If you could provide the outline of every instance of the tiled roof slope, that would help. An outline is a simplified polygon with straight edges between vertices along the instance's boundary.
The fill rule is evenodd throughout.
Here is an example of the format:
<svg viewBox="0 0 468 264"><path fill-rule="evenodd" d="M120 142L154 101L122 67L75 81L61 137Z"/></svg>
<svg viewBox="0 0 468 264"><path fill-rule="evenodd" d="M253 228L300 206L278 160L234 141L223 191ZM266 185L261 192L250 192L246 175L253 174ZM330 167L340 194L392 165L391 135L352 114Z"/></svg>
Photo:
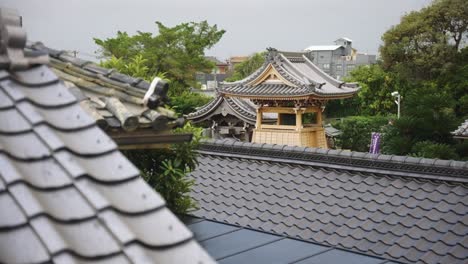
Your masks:
<svg viewBox="0 0 468 264"><path fill-rule="evenodd" d="M468 119L467 119L454 131L452 133L455 137L464 138L468 138Z"/></svg>
<svg viewBox="0 0 468 264"><path fill-rule="evenodd" d="M273 98L291 100L291 98L312 96L320 98L339 98L350 97L358 91L359 87L354 83L346 83L335 79L328 75L310 61L307 57L305 53L279 51L270 48L267 53L265 63L256 71L249 76L242 80L230 83L223 83L219 89L220 93L230 96L263 98ZM255 80L263 73L269 69L270 66L279 73L282 77L290 83L278 82L270 82L266 81L258 84L251 84Z"/></svg>
<svg viewBox="0 0 468 264"><path fill-rule="evenodd" d="M255 106L250 100L241 98L229 97L225 97L217 94L217 96L209 102L195 111L187 115L186 114L186 118L196 123L210 119L214 115L224 112L222 109L224 108L230 112L241 120L250 124L255 124L256 120L256 111ZM276 121L276 116L272 116L267 113L264 116L265 122L272 122Z"/></svg>
<svg viewBox="0 0 468 264"><path fill-rule="evenodd" d="M142 180L137 169L118 151L115 143L97 127L93 119L80 108L76 99L46 65L33 65L35 60L31 60L23 55L23 50L19 48L25 37L18 23L5 27L3 22L16 22L15 16L5 20L5 11L0 9L1 44L18 45L16 52L1 54L0 81L0 263L212 263L211 259L194 240L192 234L165 206L164 200Z"/></svg>
<svg viewBox="0 0 468 264"><path fill-rule="evenodd" d="M199 166L191 175L196 181L192 195L201 208L193 215L210 219L294 237L408 263L465 263L468 256L468 162L437 160L310 148L220 141L204 142L200 149Z"/></svg>
<svg viewBox="0 0 468 264"><path fill-rule="evenodd" d="M50 65L55 73L78 99L83 108L95 119L100 127L105 130L121 130L132 131L138 129L151 129L162 130L176 126L183 125L183 119L177 119L176 115L173 111L163 108L164 103L167 102L167 87L163 87L161 83L149 98L147 106L143 103L143 99L151 84L140 78L136 78L120 73L113 69L109 69L101 67L90 61L85 60L72 56L67 51L51 49L38 42L28 45L28 48L34 51L43 51L48 53L50 57Z"/></svg>

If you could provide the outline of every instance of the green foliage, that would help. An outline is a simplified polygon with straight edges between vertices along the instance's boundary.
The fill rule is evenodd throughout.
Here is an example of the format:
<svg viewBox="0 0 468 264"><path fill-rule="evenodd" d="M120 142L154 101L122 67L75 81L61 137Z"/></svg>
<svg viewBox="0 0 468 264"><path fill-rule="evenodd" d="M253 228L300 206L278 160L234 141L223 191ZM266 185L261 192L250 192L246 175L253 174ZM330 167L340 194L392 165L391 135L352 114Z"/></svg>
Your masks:
<svg viewBox="0 0 468 264"><path fill-rule="evenodd" d="M381 128L388 123L389 118L380 116L355 116L346 118L340 123L333 124L338 129L343 133L338 137L337 145L344 149L349 149L355 151L368 152L371 140L371 132L379 132L383 129Z"/></svg>
<svg viewBox="0 0 468 264"><path fill-rule="evenodd" d="M171 100L170 105L174 111L176 111L178 114L183 115L188 114L195 111L197 107L200 107L208 103L211 99L211 98L203 94L186 91L178 95L170 97Z"/></svg>
<svg viewBox="0 0 468 264"><path fill-rule="evenodd" d="M356 81L362 87L354 101L344 102L337 106L345 108L341 113L353 112L363 115L384 115L397 112L397 108L390 93L397 90L402 96L401 107L402 117L391 125L385 126L382 151L387 154L408 155L417 155L444 158L453 158L457 156L464 157L464 145L456 145L450 132L456 129L457 125L468 116L468 50L467 43L468 7L465 0L438 0L422 10L409 13L402 18L400 23L389 30L382 36L383 44L380 49L382 61L375 65L359 67L352 71L347 81ZM360 134L351 132L349 140L346 135L343 147L356 148L355 142L360 142ZM327 107L329 112L337 112L334 108Z"/></svg>
<svg viewBox="0 0 468 264"><path fill-rule="evenodd" d="M463 140L465 141L459 142L459 143L455 145L455 150L459 157L464 160L468 160L468 140Z"/></svg>
<svg viewBox="0 0 468 264"><path fill-rule="evenodd" d="M226 81L231 82L243 79L251 74L256 70L262 66L265 61L265 52L262 52L258 53L253 54L255 55L250 56L250 58L245 61L238 64L234 67L234 71L232 75L228 79L227 77Z"/></svg>
<svg viewBox="0 0 468 264"><path fill-rule="evenodd" d="M361 66L352 71L346 81L351 82L358 82L361 87L360 92L359 90L357 100L359 104L360 114L365 115L385 115L396 112L395 107L391 93L396 90L399 91L404 90L398 77L394 74L383 70L380 64Z"/></svg>
<svg viewBox="0 0 468 264"><path fill-rule="evenodd" d="M412 147L418 142L425 141L429 141L447 144L452 144L453 140L450 132L456 129L458 123L453 109L454 103L453 99L445 92L441 91L429 83L428 86L421 87L410 92L405 100L405 106L402 112L402 118L395 121L393 126L386 132L384 143L383 151L390 154L394 154L405 155L413 152Z"/></svg>
<svg viewBox="0 0 468 264"><path fill-rule="evenodd" d="M380 50L381 55L386 69L390 69L403 75L407 78L414 80L424 80L437 78L440 75L451 71L454 59L461 48L466 45L468 20L468 8L465 0L440 0L421 10L412 12L404 16L400 23L385 33L382 37L384 43Z"/></svg>
<svg viewBox="0 0 468 264"><path fill-rule="evenodd" d="M412 156L422 157L427 158L450 159L458 159L458 156L455 151L452 147L446 144L442 144L434 142L428 141L420 141L415 144L412 148Z"/></svg>
<svg viewBox="0 0 468 264"><path fill-rule="evenodd" d="M403 155L410 153L412 145L414 144L417 133L414 128L415 128L415 122L413 118L406 116L402 116L401 118L393 121L393 125L386 126L383 131L384 133L382 149L382 152L386 154Z"/></svg>
<svg viewBox="0 0 468 264"><path fill-rule="evenodd" d="M442 143L450 143L452 137L450 132L456 129L458 125L458 121L455 116L454 109L455 102L448 93L439 89L433 84L429 83L428 85L412 90L406 99L406 107L403 109L402 114L414 118L414 133L419 141L424 140L429 140Z"/></svg>
<svg viewBox="0 0 468 264"><path fill-rule="evenodd" d="M125 151L124 153L140 170L144 179L157 191L163 196L166 201L167 205L174 213L183 214L188 212L197 208L196 204L191 198L189 193L195 181L188 178L187 174L194 170L197 165L196 154L195 150L198 146L201 138L202 129L194 127L188 123L182 128L177 129L175 133L193 133L194 136L191 142L176 144L172 145L170 149L146 150L137 150Z"/></svg>
<svg viewBox="0 0 468 264"><path fill-rule="evenodd" d="M109 61L103 62L103 65L110 67L116 66L117 69L123 69L123 72L130 75L140 77L150 81L155 76L164 73L166 78L171 79L171 92L181 93L191 86L196 87L195 72L210 72L215 65L204 57L204 51L214 46L221 38L225 32L224 30L218 30L217 25L211 26L205 21L197 23L193 22L180 24L173 27L167 27L160 22L156 22L159 34L155 35L147 32L138 32L136 35L130 36L125 32L118 32L116 37L103 40L95 38L95 43L100 46L100 51L104 57L110 57Z"/></svg>
<svg viewBox="0 0 468 264"><path fill-rule="evenodd" d="M101 66L108 68L112 68L117 70L121 73L135 77L144 78L150 80L153 78L149 78L148 72L148 68L145 64L147 63L147 59L144 59L142 55L138 54L133 57L126 63L122 58L118 58L112 55L110 59L106 61L101 61Z"/></svg>

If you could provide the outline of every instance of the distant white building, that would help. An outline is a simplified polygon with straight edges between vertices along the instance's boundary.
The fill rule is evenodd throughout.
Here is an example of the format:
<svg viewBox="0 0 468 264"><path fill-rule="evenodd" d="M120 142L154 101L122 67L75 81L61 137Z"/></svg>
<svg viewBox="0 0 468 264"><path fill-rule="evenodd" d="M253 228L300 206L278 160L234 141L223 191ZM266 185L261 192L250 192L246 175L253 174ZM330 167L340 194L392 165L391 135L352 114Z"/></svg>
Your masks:
<svg viewBox="0 0 468 264"><path fill-rule="evenodd" d="M348 73L356 67L362 65L369 65L376 62L376 55L370 55L363 53L358 53L356 49L352 48L352 40L346 37L342 37L334 41L334 45L314 45L306 48L303 50L310 52L309 54L311 61L328 74L338 79L342 79L343 77L348 75Z"/></svg>

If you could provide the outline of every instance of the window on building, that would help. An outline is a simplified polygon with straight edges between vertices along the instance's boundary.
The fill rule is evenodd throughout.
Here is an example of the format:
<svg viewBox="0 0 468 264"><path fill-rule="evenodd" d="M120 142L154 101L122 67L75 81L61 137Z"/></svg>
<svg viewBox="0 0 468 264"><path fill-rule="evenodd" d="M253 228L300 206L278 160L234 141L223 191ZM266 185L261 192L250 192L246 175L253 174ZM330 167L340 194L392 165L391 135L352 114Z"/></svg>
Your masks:
<svg viewBox="0 0 468 264"><path fill-rule="evenodd" d="M279 116L279 121L280 119L279 125L290 125L295 126L296 124L296 115L294 114L290 114L280 113Z"/></svg>
<svg viewBox="0 0 468 264"><path fill-rule="evenodd" d="M347 69L350 70L354 69L354 65L347 65Z"/></svg>
<svg viewBox="0 0 468 264"><path fill-rule="evenodd" d="M313 126L315 126L317 123L317 113L313 112L309 113L304 113L302 116L302 122L304 127Z"/></svg>
<svg viewBox="0 0 468 264"><path fill-rule="evenodd" d="M337 64L336 66L336 70L341 71L342 69L342 65L341 64Z"/></svg>
<svg viewBox="0 0 468 264"><path fill-rule="evenodd" d="M323 68L326 69L330 69L330 64L326 63L327 64L323 64Z"/></svg>

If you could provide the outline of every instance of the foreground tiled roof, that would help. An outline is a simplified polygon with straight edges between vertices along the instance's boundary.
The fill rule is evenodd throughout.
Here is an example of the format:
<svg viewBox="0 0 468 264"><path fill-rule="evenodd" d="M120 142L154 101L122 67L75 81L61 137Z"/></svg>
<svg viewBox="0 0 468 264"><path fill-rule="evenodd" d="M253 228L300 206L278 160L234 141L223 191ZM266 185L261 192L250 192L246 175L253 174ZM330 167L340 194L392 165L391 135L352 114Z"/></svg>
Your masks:
<svg viewBox="0 0 468 264"><path fill-rule="evenodd" d="M201 107L194 112L187 115L186 118L196 123L202 121L209 120L212 116L220 114L225 115L228 113L235 116L241 120L250 124L255 124L256 120L256 111L255 106L250 100L241 98L229 97L224 97L218 94L217 96L205 105ZM265 113L264 118L265 122L272 122L276 121L276 116L271 115L270 113Z"/></svg>
<svg viewBox="0 0 468 264"><path fill-rule="evenodd" d="M293 98L306 98L310 97L323 98L339 98L350 97L358 91L359 87L353 83L345 83L337 80L328 75L310 61L307 57L305 53L278 51L274 49L269 49L265 63L256 71L244 79L239 81L228 83L222 83L219 92L228 96L254 98L277 99L293 100ZM285 81L276 80L274 81L266 81L259 83L251 83L255 80L271 69L271 68L278 72Z"/></svg>
<svg viewBox="0 0 468 264"><path fill-rule="evenodd" d="M462 138L468 138L468 119L467 119L454 131L452 133L455 137Z"/></svg>
<svg viewBox="0 0 468 264"><path fill-rule="evenodd" d="M184 217L183 220L191 231L194 232L195 238L208 252L214 258L221 264L226 264L253 263L258 264L317 263L377 264L381 264L385 263L389 264L394 263L387 260L340 249L330 246L326 246L306 241L238 226L200 218L188 217Z"/></svg>
<svg viewBox="0 0 468 264"><path fill-rule="evenodd" d="M196 181L192 196L199 203L200 209L194 212L195 216L312 241L318 243L408 263L464 263L468 257L468 162L439 160L298 147L233 142L229 141L210 141L203 144L200 149L199 166L191 175Z"/></svg>
<svg viewBox="0 0 468 264"><path fill-rule="evenodd" d="M117 145L98 127L93 119L81 109L76 99L51 70L46 65L36 65L38 60L27 56L37 56L23 53L25 35L19 26L19 17L0 9L1 45L12 45L16 52L5 52L9 47L0 49L0 150L0 263L212 263L211 259L195 241L192 234L165 206L164 200L142 180L137 169L117 150Z"/></svg>
<svg viewBox="0 0 468 264"><path fill-rule="evenodd" d="M60 78L80 102L81 106L95 119L100 127L105 130L119 130L132 131L138 129L145 129L164 130L179 125L183 125L183 120L178 120L174 112L162 107L167 100L167 87L158 86L149 98L147 106L143 103L143 99L151 84L140 78L136 78L120 73L113 69L109 69L101 67L92 62L75 57L62 50L57 50L46 47L41 43L34 43L27 46L34 51L42 51L47 52L50 56L50 65L55 74Z"/></svg>

